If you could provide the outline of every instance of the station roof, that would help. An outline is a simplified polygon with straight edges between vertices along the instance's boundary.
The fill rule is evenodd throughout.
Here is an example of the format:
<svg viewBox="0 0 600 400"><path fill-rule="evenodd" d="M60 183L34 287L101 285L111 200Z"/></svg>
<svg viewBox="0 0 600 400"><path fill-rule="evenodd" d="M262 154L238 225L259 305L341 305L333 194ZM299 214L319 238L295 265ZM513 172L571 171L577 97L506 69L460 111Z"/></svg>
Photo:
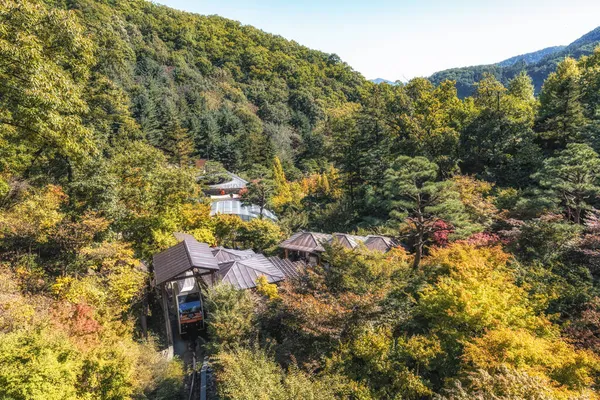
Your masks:
<svg viewBox="0 0 600 400"><path fill-rule="evenodd" d="M236 260L220 264L219 274L222 282L229 283L237 289L248 289L256 287L256 282L259 276L264 275L270 283L282 281L285 277L282 271L273 264L268 258L261 254L257 254L251 258L240 260Z"/></svg>
<svg viewBox="0 0 600 400"><path fill-rule="evenodd" d="M302 262L293 262L287 259L282 259L278 257L266 257L261 254L252 253L248 258L248 252L252 252L252 250L233 250L220 248L218 252L222 255L227 254L237 254L245 258L234 259L227 261L219 262L219 272L217 275L219 282L227 283L239 290L256 288L258 276L266 276L268 283L276 283L291 278L297 278L300 274L301 269L307 266ZM208 286L212 286L215 282L208 278L203 279Z"/></svg>
<svg viewBox="0 0 600 400"><path fill-rule="evenodd" d="M282 259L278 257L274 256L268 258L270 262L276 266L283 274L287 278L296 278L300 276L300 270L307 266L301 261L292 262L291 260L287 259Z"/></svg>
<svg viewBox="0 0 600 400"><path fill-rule="evenodd" d="M350 249L353 249L359 246L360 243L364 243L368 237L363 236L359 236L342 233L333 233L331 242L336 241L343 246Z"/></svg>
<svg viewBox="0 0 600 400"><path fill-rule="evenodd" d="M187 271L198 269L208 272L218 271L219 267L216 259L213 255L210 247L204 243L200 243L192 238L186 237L177 244L157 254L153 258L153 263L155 280L155 284L161 284L169 281L183 274Z"/></svg>

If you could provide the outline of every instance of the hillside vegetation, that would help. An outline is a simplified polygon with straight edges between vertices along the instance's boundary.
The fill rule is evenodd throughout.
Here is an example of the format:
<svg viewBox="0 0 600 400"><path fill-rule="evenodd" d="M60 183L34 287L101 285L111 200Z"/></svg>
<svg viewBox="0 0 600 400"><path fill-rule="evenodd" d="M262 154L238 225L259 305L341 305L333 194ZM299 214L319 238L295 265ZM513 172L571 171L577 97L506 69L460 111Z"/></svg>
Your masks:
<svg viewBox="0 0 600 400"><path fill-rule="evenodd" d="M236 291L225 285L207 291L209 353L221 399L558 399L599 399L600 372L600 49L576 59L560 56L536 98L533 79L523 72L501 77L483 74L471 97L461 99L454 81L413 80L403 85L373 84L337 58L220 17L193 15L139 0L7 0L0 3L0 399L182 399L183 365L160 356L164 346L159 296L152 286L152 255L177 243L172 232L186 232L211 245L252 249L271 256L279 242L296 230L390 235L403 245L385 254L326 245L321 264L276 287L260 278L256 292ZM231 215L210 216L210 200L203 193L203 183L222 176L224 167L250 180L243 200L275 211L278 222L260 219L245 222ZM209 157L206 169L214 174L201 178L192 160Z"/></svg>

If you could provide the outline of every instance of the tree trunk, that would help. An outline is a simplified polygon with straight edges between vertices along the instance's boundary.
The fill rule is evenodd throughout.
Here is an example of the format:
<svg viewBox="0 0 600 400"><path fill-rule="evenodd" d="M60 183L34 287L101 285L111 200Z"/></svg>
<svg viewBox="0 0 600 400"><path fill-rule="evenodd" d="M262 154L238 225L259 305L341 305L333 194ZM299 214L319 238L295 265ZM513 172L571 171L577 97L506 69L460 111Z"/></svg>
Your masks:
<svg viewBox="0 0 600 400"><path fill-rule="evenodd" d="M413 269L418 269L423 255L424 241L424 227L420 225L417 239L413 264Z"/></svg>
<svg viewBox="0 0 600 400"><path fill-rule="evenodd" d="M416 246L414 259L413 264L413 269L418 269L422 258L423 250L423 243L421 243Z"/></svg>

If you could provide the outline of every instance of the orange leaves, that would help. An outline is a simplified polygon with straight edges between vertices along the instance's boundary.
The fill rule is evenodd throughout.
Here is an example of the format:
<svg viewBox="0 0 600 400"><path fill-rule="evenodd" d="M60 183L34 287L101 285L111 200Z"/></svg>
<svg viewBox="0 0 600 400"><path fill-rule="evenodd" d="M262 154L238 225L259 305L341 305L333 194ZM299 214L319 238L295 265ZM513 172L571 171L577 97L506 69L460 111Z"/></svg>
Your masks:
<svg viewBox="0 0 600 400"><path fill-rule="evenodd" d="M324 293L320 293L303 294L294 291L288 283L283 284L281 297L283 306L292 318L289 322L292 326L305 334L321 337L340 338L342 332L346 324L346 318L352 311L352 309L343 304L345 299L333 297Z"/></svg>
<svg viewBox="0 0 600 400"><path fill-rule="evenodd" d="M65 331L75 344L83 350L87 350L100 344L101 339L99 334L102 330L102 325L95 319L95 310L90 306L84 303L73 304L62 301L58 301L53 304L52 313L54 327Z"/></svg>

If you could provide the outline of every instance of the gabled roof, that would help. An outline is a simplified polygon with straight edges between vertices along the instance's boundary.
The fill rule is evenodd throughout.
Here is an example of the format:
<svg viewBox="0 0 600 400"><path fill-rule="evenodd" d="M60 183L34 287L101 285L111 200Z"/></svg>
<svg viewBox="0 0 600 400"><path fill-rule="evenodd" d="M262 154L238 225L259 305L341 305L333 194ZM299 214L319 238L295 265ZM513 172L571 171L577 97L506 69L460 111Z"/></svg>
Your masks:
<svg viewBox="0 0 600 400"><path fill-rule="evenodd" d="M333 233L332 235L320 233L300 231L294 234L288 239L280 243L279 247L284 249L311 253L324 252L323 244L328 243L330 244L336 241L346 248L353 249L358 247L362 242L370 250L376 250L386 252L397 245L391 238L378 235L361 236L342 233Z"/></svg>
<svg viewBox="0 0 600 400"><path fill-rule="evenodd" d="M245 250L241 250L229 249L221 247L217 247L212 249L212 254L217 260L219 264L226 262L245 259L252 257L256 254L253 250L249 249Z"/></svg>
<svg viewBox="0 0 600 400"><path fill-rule="evenodd" d="M197 242L195 239L185 238L181 242L157 254L153 258L153 263L155 280L155 284L161 284L175 278L189 270L197 268L206 272L218 271L219 267L217 261L213 255L210 248L207 244Z"/></svg>
<svg viewBox="0 0 600 400"><path fill-rule="evenodd" d="M352 235L343 233L333 233L332 238L330 242L336 241L343 246L349 249L353 249L357 247L361 243L365 242L367 239L367 237L361 236Z"/></svg>
<svg viewBox="0 0 600 400"><path fill-rule="evenodd" d="M383 236L375 235L369 235L364 242L366 247L370 250L376 250L384 252L388 251L392 248L398 246L391 238Z"/></svg>
<svg viewBox="0 0 600 400"><path fill-rule="evenodd" d="M332 239L332 236L328 234L311 232L301 232L296 233L286 240L280 243L279 247L290 250L307 252L311 253L324 251L322 244L328 242Z"/></svg>
<svg viewBox="0 0 600 400"><path fill-rule="evenodd" d="M256 282L259 276L264 275L267 279L269 283L279 282L285 278L283 272L264 256L261 254L256 254L254 257L242 260L238 260L222 263L220 265L219 275L222 282L231 284L237 289L248 289L256 287Z"/></svg>

